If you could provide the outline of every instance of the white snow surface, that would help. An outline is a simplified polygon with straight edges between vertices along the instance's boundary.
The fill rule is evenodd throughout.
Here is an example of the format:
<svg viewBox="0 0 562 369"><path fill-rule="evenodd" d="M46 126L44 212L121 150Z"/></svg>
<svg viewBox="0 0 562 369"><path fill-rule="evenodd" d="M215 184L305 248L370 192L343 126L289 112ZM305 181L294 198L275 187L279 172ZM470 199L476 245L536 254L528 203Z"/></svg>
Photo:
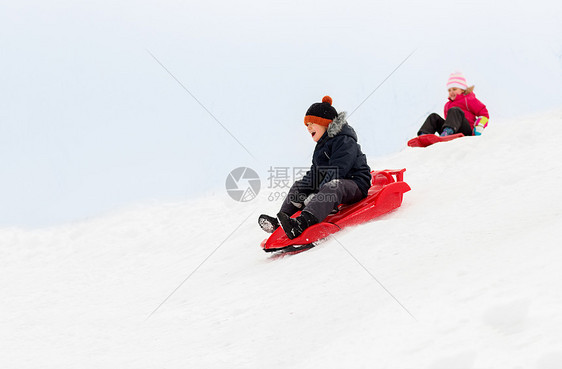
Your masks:
<svg viewBox="0 0 562 369"><path fill-rule="evenodd" d="M554 369L562 366L562 246L559 237L562 220L561 110L515 120L492 121L483 136L464 138L423 149L409 147L389 157L369 159L372 169L407 168L405 179L413 190L405 194L402 207L369 223L344 230L307 252L278 259L262 251L259 245L266 236L256 224L259 213L276 213L280 203L268 201L266 192L250 203L236 203L221 194L189 202L140 206L79 223L38 230L0 229L0 368L427 368L431 369L508 368Z"/></svg>

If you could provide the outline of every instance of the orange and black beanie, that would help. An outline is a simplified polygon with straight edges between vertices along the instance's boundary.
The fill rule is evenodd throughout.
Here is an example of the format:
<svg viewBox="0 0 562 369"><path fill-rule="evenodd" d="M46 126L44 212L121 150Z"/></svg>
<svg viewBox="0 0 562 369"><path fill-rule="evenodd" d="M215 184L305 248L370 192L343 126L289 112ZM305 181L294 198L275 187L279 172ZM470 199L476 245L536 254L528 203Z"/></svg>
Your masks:
<svg viewBox="0 0 562 369"><path fill-rule="evenodd" d="M321 103L315 103L310 106L305 115L304 120L305 125L308 123L313 123L321 125L326 127L336 118L338 114L336 110L332 105L332 98L329 96L324 96Z"/></svg>

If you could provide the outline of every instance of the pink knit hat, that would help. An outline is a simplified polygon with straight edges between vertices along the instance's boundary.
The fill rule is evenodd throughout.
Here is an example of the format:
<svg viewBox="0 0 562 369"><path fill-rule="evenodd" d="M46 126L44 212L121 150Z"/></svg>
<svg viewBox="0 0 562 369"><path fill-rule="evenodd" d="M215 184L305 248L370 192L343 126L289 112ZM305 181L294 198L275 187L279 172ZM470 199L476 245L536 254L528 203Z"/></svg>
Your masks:
<svg viewBox="0 0 562 369"><path fill-rule="evenodd" d="M463 90L466 90L468 86L467 83L466 79L462 73L460 72L455 72L450 74L447 84L447 89L454 88L459 88Z"/></svg>

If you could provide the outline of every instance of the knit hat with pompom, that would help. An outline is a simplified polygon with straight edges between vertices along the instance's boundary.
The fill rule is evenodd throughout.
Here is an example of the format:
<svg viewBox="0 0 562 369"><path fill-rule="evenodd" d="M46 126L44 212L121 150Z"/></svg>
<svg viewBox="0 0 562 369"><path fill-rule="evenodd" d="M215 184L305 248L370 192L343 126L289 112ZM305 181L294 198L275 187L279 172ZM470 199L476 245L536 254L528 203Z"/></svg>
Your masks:
<svg viewBox="0 0 562 369"><path fill-rule="evenodd" d="M310 106L305 115L304 120L305 126L309 123L313 123L327 127L337 116L338 114L336 110L332 105L332 98L329 96L324 96L321 103L315 103Z"/></svg>

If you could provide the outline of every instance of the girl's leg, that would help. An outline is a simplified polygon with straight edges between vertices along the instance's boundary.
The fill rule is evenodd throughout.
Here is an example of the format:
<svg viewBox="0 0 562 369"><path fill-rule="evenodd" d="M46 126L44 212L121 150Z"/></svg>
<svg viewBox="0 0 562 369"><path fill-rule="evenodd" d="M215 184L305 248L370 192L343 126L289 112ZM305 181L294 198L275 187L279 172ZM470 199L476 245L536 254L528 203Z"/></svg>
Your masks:
<svg viewBox="0 0 562 369"><path fill-rule="evenodd" d="M440 133L442 132L443 124L446 121L436 113L431 113L427 118L423 124L418 132L418 136L426 134L435 134L436 132Z"/></svg>
<svg viewBox="0 0 562 369"><path fill-rule="evenodd" d="M459 108L455 107L448 110L447 114L447 118L444 123L442 127L449 127L453 129L454 133L462 133L466 136L472 136L472 130L468 121L465 116L464 112Z"/></svg>

